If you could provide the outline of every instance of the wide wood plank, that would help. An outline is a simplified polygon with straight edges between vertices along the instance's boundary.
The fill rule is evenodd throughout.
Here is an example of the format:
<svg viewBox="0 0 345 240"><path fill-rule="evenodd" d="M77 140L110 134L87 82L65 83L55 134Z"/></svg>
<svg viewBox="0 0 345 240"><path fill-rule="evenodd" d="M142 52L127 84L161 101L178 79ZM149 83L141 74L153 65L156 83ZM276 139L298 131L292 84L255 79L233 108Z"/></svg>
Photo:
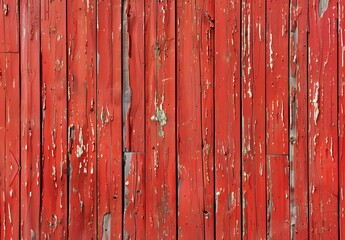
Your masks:
<svg viewBox="0 0 345 240"><path fill-rule="evenodd" d="M308 134L309 182L309 238L329 238L333 239L338 238L338 156L337 106L337 30L337 10L338 0L325 1L311 0L309 3L309 14L308 61Z"/></svg>
<svg viewBox="0 0 345 240"><path fill-rule="evenodd" d="M266 134L265 109L266 90L265 92L266 74L265 59L266 54L265 50L266 38L265 40L266 25L265 21L266 7L266 1L262 0L250 1L242 1L242 30L241 34L242 66L242 87L241 91L242 111L242 191L242 230L244 239L262 239L266 238L266 152L265 136Z"/></svg>
<svg viewBox="0 0 345 240"><path fill-rule="evenodd" d="M98 1L98 20L97 37L98 45L97 50L98 54L97 79L97 141L96 145L97 149L97 182L98 184L97 193L98 239L122 239L122 140L122 88L121 69L122 65L121 58L121 1L105 0L107 1Z"/></svg>
<svg viewBox="0 0 345 240"><path fill-rule="evenodd" d="M240 28L241 30L240 9L241 7L238 1L217 1L215 8L215 111L215 187L216 219L216 238L224 239L241 238L241 130L241 114L240 103L241 97L240 93L241 81L240 75L241 67Z"/></svg>
<svg viewBox="0 0 345 240"><path fill-rule="evenodd" d="M146 108L146 184L146 239L176 239L177 229L176 200L177 188L176 169L177 165L176 146L176 60L175 36L176 32L175 19L175 1L160 1L150 0L145 2L145 61L146 65L145 78L146 98L145 96Z"/></svg>
<svg viewBox="0 0 345 240"><path fill-rule="evenodd" d="M20 1L21 16L20 21L21 37L20 41L21 51L21 126L21 203L21 239L39 238L40 234L41 184L41 114L40 91L41 86L40 51L40 5L39 1L29 0Z"/></svg>
<svg viewBox="0 0 345 240"><path fill-rule="evenodd" d="M41 88L42 142L42 149L41 168L42 172L41 181L41 225L40 238L62 239L67 237L67 216L68 212L67 197L67 170L68 172L67 155L67 71L66 67L67 63L66 50L66 1L41 1L41 59L42 69L41 74L42 84Z"/></svg>
<svg viewBox="0 0 345 240"><path fill-rule="evenodd" d="M204 233L205 216L204 215L203 164L201 116L202 112L201 99L202 95L201 84L201 57L200 53L201 47L201 11L202 1L178 1L177 4L177 62L177 139L178 169L178 237L187 239L192 238L199 239L203 237Z"/></svg>
<svg viewBox="0 0 345 240"><path fill-rule="evenodd" d="M96 0L84 1L77 1L73 0L67 2L68 67L68 106L69 160L70 173L69 180L69 238L95 238L97 225L96 200L97 195L96 182L96 134L97 130L96 113L96 71L97 61L96 30L97 26L96 9Z"/></svg>

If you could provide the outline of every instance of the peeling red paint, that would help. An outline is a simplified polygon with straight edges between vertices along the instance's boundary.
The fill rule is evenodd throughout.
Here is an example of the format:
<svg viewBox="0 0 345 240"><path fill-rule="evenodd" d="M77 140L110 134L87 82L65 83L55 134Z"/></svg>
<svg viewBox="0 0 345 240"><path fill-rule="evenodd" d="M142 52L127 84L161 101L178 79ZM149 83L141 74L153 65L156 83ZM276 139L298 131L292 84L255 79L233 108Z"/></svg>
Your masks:
<svg viewBox="0 0 345 240"><path fill-rule="evenodd" d="M273 239L342 238L344 234L344 61L344 2L337 0L252 0L198 0L194 1L154 0L105 0L67 1L1 0L0 5L0 239L178 239Z"/></svg>

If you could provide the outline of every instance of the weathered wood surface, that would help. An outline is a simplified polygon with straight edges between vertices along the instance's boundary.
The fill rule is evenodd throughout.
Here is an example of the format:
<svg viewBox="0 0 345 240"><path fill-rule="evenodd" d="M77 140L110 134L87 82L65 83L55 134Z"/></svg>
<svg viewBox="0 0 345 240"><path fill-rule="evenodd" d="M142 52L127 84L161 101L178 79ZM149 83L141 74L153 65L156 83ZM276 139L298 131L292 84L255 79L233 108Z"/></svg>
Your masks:
<svg viewBox="0 0 345 240"><path fill-rule="evenodd" d="M345 2L338 0L197 0L193 1L167 0L86 0L57 0L49 1L27 0L0 0L0 239L292 239L345 238L345 232L345 163L344 142L345 106L344 90L345 80Z"/></svg>

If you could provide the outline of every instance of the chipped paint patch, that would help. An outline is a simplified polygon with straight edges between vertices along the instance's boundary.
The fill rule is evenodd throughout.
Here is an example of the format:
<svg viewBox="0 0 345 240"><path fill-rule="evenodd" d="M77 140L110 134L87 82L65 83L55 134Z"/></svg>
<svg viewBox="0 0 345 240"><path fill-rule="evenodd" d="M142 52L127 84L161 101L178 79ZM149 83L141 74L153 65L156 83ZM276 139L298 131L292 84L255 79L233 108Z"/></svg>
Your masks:
<svg viewBox="0 0 345 240"><path fill-rule="evenodd" d="M159 129L158 135L163 138L164 138L165 134L163 130L163 125L164 127L167 123L167 117L166 113L163 109L164 99L164 95L161 96L161 102L158 106L158 100L157 95L156 93L155 100L155 116L154 114L151 118L152 121L154 121L158 122L160 126L160 131Z"/></svg>

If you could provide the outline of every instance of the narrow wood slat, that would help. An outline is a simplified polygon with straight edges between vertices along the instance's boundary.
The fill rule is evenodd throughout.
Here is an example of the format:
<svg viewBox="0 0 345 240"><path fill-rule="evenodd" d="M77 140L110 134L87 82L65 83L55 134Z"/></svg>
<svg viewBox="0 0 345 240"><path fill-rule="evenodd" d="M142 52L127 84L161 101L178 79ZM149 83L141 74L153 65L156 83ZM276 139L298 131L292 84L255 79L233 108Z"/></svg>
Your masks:
<svg viewBox="0 0 345 240"><path fill-rule="evenodd" d="M215 230L215 200L214 202L215 194L215 163L214 156L215 150L214 146L215 134L215 117L214 113L215 109L214 104L214 83L215 41L215 1L211 0L207 0L202 2L200 6L201 29L200 40L200 47L201 89L202 93L201 100L201 114L202 148L203 174L204 202L204 216L205 226L204 237L207 239L213 239Z"/></svg>
<svg viewBox="0 0 345 240"><path fill-rule="evenodd" d="M20 3L21 16L20 21L21 37L20 41L21 51L21 115L21 190L21 239L39 238L40 234L40 215L41 183L40 179L41 175L41 116L40 93L41 84L40 65L40 5L39 1L27 0L22 0Z"/></svg>
<svg viewBox="0 0 345 240"><path fill-rule="evenodd" d="M345 175L345 94L344 90L345 82L345 1L339 1L338 18L338 112L339 116L338 123L339 147L339 194L339 207L338 211L339 221L339 227L340 239L345 239Z"/></svg>
<svg viewBox="0 0 345 240"><path fill-rule="evenodd" d="M308 118L308 147L309 169L309 237L313 239L316 238L329 238L333 239L338 238L338 169L338 157L337 106L337 33L337 0L325 1L310 0L309 3L309 12L308 65L308 105L309 109Z"/></svg>
<svg viewBox="0 0 345 240"><path fill-rule="evenodd" d="M10 53L19 52L19 0L1 0L0 3L0 52L6 52Z"/></svg>
<svg viewBox="0 0 345 240"><path fill-rule="evenodd" d="M252 1L242 1L242 30L241 35L242 63L242 90L241 94L242 98L242 156L242 209L243 239L266 239L266 233L266 149L265 138L266 134L265 121L265 99L266 95L265 88L265 69L266 71L265 60L266 54L265 49L266 21L265 23L266 5L266 1L262 0Z"/></svg>
<svg viewBox="0 0 345 240"><path fill-rule="evenodd" d="M125 187L124 194L124 239L145 239L146 233L146 194L145 167L145 154L141 153L125 153L125 167L124 182L125 180L124 189Z"/></svg>
<svg viewBox="0 0 345 240"><path fill-rule="evenodd" d="M278 156L267 156L267 223L267 239L290 239L290 227L289 194L289 159L287 155L282 155Z"/></svg>
<svg viewBox="0 0 345 240"><path fill-rule="evenodd" d="M272 0L268 0L266 7L266 51L266 127L267 135L266 133L267 154L288 154L289 139L288 136L288 67L289 54L288 50L289 12L289 0L284 0L278 1Z"/></svg>
<svg viewBox="0 0 345 240"><path fill-rule="evenodd" d="M201 14L200 10L203 1L177 1L177 22L177 138L178 172L178 238L192 238L199 239L203 237L204 233L204 214L203 167L201 115L202 113L201 99L202 95L201 88L201 57L200 53L201 47Z"/></svg>
<svg viewBox="0 0 345 240"><path fill-rule="evenodd" d="M40 218L41 224L40 238L62 239L67 237L67 217L68 213L67 196L67 171L68 167L67 162L67 71L66 67L67 63L66 50L66 1L41 1L41 62L42 66L41 75L42 83L41 87L42 145L42 163L41 167L42 171L41 181L41 214Z"/></svg>
<svg viewBox="0 0 345 240"><path fill-rule="evenodd" d="M294 0L290 2L290 35L289 44L290 48L289 73L289 100L290 110L289 127L290 147L289 151L290 163L290 204L291 226L292 239L308 239L308 156L307 147L308 112L307 114L308 106L307 100L308 94L307 84L308 52L307 37L308 25L308 2L303 0Z"/></svg>
<svg viewBox="0 0 345 240"><path fill-rule="evenodd" d="M176 146L176 68L175 60L176 58L175 37L176 32L175 17L175 1L160 1L150 0L145 2L145 58L146 68L145 72L146 114L146 179L146 239L176 239L177 228L176 201L177 188L176 181L176 169L177 165Z"/></svg>
<svg viewBox="0 0 345 240"><path fill-rule="evenodd" d="M144 1L126 0L124 16L126 23L124 27L125 34L123 39L127 46L123 50L123 61L127 61L123 64L126 68L123 73L124 78L123 108L124 112L123 116L125 124L124 139L124 150L128 152L144 152L145 144L145 95L144 66L145 62L144 55Z"/></svg>
<svg viewBox="0 0 345 240"><path fill-rule="evenodd" d="M96 0L88 1L68 1L67 6L68 64L68 105L69 159L70 174L69 179L69 238L95 238L97 225L96 218L96 199L97 195L96 182L96 134L97 130L96 113L96 67L97 63L96 30L97 26L96 9Z"/></svg>
<svg viewBox="0 0 345 240"><path fill-rule="evenodd" d="M122 239L122 110L121 106L122 98L121 67L121 1L105 0L107 1L98 1L98 21L97 38L98 44L97 50L98 54L97 79L97 160L97 180L98 186L97 193L98 198L97 202L98 216L98 239Z"/></svg>
<svg viewBox="0 0 345 240"><path fill-rule="evenodd" d="M0 195L3 196L6 194L6 188L5 184L6 174L6 163L5 159L6 153L6 114L1 114L0 117L0 191ZM5 54L0 54L1 63L0 74L0 112L6 113L6 88L5 67L4 63L5 59ZM0 234L0 238L4 239L6 236L6 227L5 229L6 223L6 200L4 197L0 197Z"/></svg>

